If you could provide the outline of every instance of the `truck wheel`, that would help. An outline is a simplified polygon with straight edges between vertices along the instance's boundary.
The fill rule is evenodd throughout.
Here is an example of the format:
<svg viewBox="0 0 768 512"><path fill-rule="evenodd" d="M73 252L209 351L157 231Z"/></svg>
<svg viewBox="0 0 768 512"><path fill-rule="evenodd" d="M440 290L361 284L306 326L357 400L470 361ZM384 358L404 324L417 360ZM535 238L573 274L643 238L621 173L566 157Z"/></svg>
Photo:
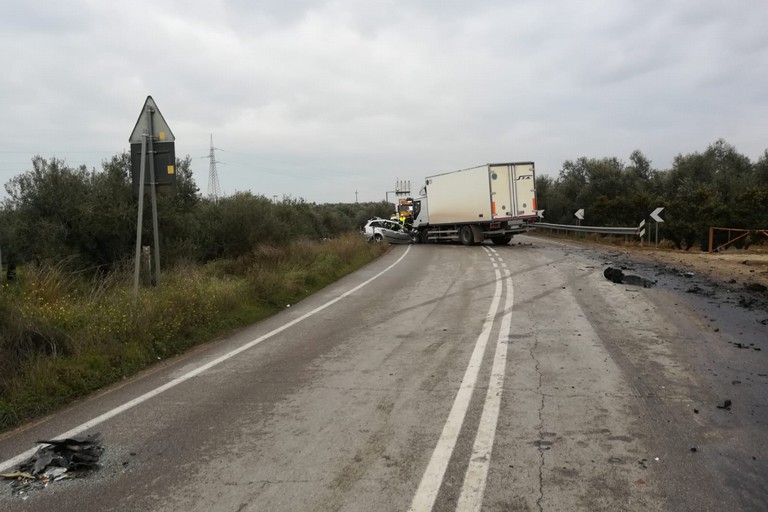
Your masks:
<svg viewBox="0 0 768 512"><path fill-rule="evenodd" d="M474 233L469 225L465 225L460 228L459 234L459 238L461 243L466 246L470 246L474 245Z"/></svg>
<svg viewBox="0 0 768 512"><path fill-rule="evenodd" d="M427 244L431 242L430 241L428 237L428 231L426 230L422 230L419 234L419 243L423 244Z"/></svg>
<svg viewBox="0 0 768 512"><path fill-rule="evenodd" d="M512 238L512 236L503 236L501 237L494 237L491 239L494 245L508 245Z"/></svg>

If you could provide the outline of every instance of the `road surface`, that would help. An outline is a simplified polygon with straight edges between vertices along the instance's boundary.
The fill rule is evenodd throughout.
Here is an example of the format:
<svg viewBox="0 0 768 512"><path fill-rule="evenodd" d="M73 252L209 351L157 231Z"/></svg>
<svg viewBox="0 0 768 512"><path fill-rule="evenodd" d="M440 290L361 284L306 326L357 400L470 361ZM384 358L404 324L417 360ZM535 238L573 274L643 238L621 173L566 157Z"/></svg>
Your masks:
<svg viewBox="0 0 768 512"><path fill-rule="evenodd" d="M189 353L30 426L0 436L0 472L9 471L38 440L101 431L105 450L100 471L17 496L8 482L0 482L0 510L115 511L527 511L768 510L768 320L768 312L704 293L686 293L686 277L665 274L650 266L625 269L659 281L657 287L641 288L609 282L602 273L616 255L545 240L517 237L510 246L415 245L394 247L382 259L268 320Z"/></svg>

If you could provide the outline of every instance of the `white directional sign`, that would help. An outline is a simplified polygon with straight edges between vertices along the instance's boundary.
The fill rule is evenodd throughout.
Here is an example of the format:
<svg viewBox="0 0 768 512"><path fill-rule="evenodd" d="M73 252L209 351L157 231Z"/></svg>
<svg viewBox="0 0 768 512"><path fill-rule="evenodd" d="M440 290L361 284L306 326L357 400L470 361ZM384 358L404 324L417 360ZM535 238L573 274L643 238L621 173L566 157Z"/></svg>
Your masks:
<svg viewBox="0 0 768 512"><path fill-rule="evenodd" d="M544 218L544 211L546 210L536 210L537 217Z"/></svg>
<svg viewBox="0 0 768 512"><path fill-rule="evenodd" d="M655 221L659 223L665 222L664 221L659 215L664 209L664 207L658 207L650 214L651 218Z"/></svg>
<svg viewBox="0 0 768 512"><path fill-rule="evenodd" d="M576 211L574 215L580 220L583 220L584 218L584 209L580 209Z"/></svg>

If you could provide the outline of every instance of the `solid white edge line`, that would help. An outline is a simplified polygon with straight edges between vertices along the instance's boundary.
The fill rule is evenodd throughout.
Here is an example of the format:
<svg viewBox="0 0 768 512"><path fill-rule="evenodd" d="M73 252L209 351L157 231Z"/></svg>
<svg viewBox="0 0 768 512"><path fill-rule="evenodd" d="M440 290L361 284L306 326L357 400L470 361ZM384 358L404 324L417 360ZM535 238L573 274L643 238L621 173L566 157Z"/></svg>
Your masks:
<svg viewBox="0 0 768 512"><path fill-rule="evenodd" d="M406 251L393 263L377 274L339 296L293 320L195 369L159 387L121 405L55 437L56 438L70 438L98 425L164 392L239 354L278 334L338 302L364 287L396 266L405 258L411 249L410 244ZM34 447L8 460L0 462L0 473L24 461L30 457L37 451L38 447Z"/></svg>
<svg viewBox="0 0 768 512"><path fill-rule="evenodd" d="M494 440L497 427L506 369L508 340L512 317L512 311L514 303L514 291L510 274L507 271L506 282L506 294L504 312L499 331L496 350L484 406L477 432L469 464L466 471L462 491L457 504L456 511L460 512L473 511L481 511Z"/></svg>
<svg viewBox="0 0 768 512"><path fill-rule="evenodd" d="M446 422L409 508L409 512L428 512L432 510L461 429L474 391L482 361L494 321L501 299L502 284L500 270L494 269L496 284L492 301L480 334L477 341Z"/></svg>

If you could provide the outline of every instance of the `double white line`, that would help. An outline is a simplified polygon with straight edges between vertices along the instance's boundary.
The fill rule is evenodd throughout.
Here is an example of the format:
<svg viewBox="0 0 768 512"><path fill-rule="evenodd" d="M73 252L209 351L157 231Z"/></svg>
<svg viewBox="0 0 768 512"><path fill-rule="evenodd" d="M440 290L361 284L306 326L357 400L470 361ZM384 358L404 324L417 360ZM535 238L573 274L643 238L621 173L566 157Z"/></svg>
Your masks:
<svg viewBox="0 0 768 512"><path fill-rule="evenodd" d="M512 281L506 265L493 249L484 247L493 262L495 277L495 289L490 307L447 420L412 502L409 512L429 512L433 508L449 462L453 452L476 385L482 361L501 300L505 283L504 307L490 379L479 425L461 493L456 507L457 511L479 511L482 505L498 418L506 366L508 336L511 325L511 316L514 300Z"/></svg>

